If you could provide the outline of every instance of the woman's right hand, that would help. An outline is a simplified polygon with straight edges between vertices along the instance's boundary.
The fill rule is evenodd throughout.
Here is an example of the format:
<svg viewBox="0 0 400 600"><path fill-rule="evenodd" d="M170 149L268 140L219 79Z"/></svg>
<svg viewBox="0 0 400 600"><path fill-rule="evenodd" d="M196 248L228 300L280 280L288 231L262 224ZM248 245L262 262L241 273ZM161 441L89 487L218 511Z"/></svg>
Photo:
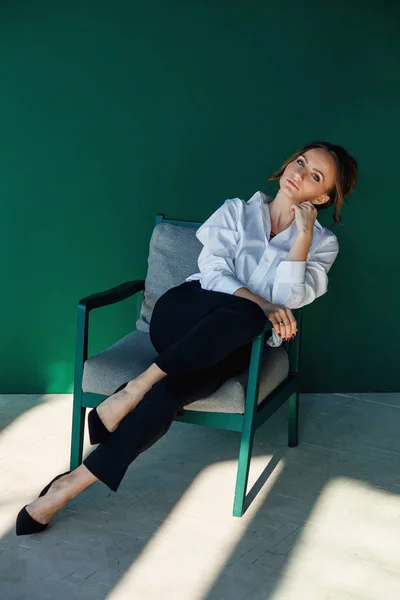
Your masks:
<svg viewBox="0 0 400 600"><path fill-rule="evenodd" d="M297 323L291 310L291 309L283 307L267 302L263 310L268 319L273 325L275 332L281 337L283 341L288 341L297 335Z"/></svg>

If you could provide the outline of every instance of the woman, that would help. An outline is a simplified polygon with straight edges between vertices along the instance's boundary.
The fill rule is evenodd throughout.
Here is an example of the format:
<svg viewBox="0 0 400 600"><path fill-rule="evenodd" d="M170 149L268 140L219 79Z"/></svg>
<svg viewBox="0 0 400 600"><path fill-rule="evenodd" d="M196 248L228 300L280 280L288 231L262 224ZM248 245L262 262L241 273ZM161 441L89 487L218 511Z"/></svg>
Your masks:
<svg viewBox="0 0 400 600"><path fill-rule="evenodd" d="M39 532L45 529L53 516L71 499L99 479L116 492L130 463L166 433L177 414L181 414L184 406L215 391L224 381L244 371L248 365L253 338L262 331L267 319L273 324L272 336L267 343L273 347L294 337L297 331L297 324L291 309L307 305L327 291L328 280L327 275L338 253L337 237L317 221L317 212L334 205L334 224L341 224L340 212L345 199L354 189L357 178L357 162L342 147L325 142L314 142L305 146L289 158L268 181L279 181L279 190L274 200L258 192L247 203L237 198L226 201L195 233L203 245L198 261L200 272L191 276L182 284L167 291L155 304L150 325L150 338L159 355L145 372L122 386L88 415L90 442L99 444L75 471L59 475L43 489L38 499L23 508L17 518L16 535Z"/></svg>

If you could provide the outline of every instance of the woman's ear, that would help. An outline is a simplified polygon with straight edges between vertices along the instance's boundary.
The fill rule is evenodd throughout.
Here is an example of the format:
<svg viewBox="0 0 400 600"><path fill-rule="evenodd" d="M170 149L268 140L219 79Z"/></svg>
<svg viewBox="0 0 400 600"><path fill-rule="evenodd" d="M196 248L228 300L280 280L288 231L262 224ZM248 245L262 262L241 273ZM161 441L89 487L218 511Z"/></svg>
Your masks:
<svg viewBox="0 0 400 600"><path fill-rule="evenodd" d="M322 195L321 196L314 200L314 204L323 204L329 201L330 199L329 197L326 193Z"/></svg>

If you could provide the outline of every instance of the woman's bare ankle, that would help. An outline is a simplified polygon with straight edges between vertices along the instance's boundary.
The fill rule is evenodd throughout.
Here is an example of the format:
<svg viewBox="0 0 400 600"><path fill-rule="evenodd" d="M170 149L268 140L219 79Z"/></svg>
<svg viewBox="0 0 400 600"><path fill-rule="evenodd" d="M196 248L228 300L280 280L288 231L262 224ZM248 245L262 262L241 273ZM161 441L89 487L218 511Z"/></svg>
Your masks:
<svg viewBox="0 0 400 600"><path fill-rule="evenodd" d="M103 401L96 409L99 416L107 430L112 433L118 426L120 422L129 412L133 411L143 398L156 382L167 376L167 373L163 372L154 362L147 370L128 382L124 388Z"/></svg>
<svg viewBox="0 0 400 600"><path fill-rule="evenodd" d="M64 507L73 498L97 480L97 479L83 464L70 473L55 481L45 495L36 499L27 506L29 515L40 523L47 524L56 513Z"/></svg>
<svg viewBox="0 0 400 600"><path fill-rule="evenodd" d="M147 391L151 389L155 383L156 383L168 375L163 371L153 362L148 369L142 373L129 383L127 387L129 387L129 384L136 382L136 385L142 386L147 389Z"/></svg>
<svg viewBox="0 0 400 600"><path fill-rule="evenodd" d="M68 501L72 499L85 489L94 483L97 479L87 468L84 464L82 464L71 472L58 480L51 486L55 491L59 491L59 493L64 494Z"/></svg>

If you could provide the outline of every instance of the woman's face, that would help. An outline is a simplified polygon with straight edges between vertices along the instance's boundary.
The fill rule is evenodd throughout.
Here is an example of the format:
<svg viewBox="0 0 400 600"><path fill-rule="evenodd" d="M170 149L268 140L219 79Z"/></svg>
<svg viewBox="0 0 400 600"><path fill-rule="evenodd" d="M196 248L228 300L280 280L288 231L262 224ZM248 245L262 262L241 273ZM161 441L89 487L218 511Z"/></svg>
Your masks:
<svg viewBox="0 0 400 600"><path fill-rule="evenodd" d="M281 190L294 203L299 204L307 201L311 201L315 204L321 204L329 200L327 192L334 186L336 167L334 160L330 154L322 148L314 148L309 150L287 165L287 166L279 181Z"/></svg>

